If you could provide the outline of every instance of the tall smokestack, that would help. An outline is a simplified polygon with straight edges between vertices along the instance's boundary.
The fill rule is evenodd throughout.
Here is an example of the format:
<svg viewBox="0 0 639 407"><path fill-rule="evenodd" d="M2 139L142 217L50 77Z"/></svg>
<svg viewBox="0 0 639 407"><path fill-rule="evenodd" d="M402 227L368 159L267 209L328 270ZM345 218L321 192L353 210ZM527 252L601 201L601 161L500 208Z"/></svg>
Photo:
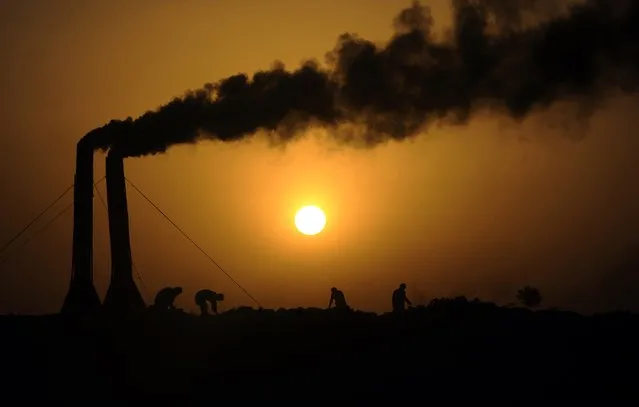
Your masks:
<svg viewBox="0 0 639 407"><path fill-rule="evenodd" d="M76 159L76 169L74 187L74 218L72 264L72 273L69 290L64 301L61 311L62 314L70 314L91 313L97 311L100 307L100 300L93 284L92 254L93 238L93 163L94 147L89 141L83 139L77 144Z"/></svg>
<svg viewBox="0 0 639 407"><path fill-rule="evenodd" d="M111 281L104 302L105 312L112 314L123 315L140 312L146 308L144 301L133 279L133 275L130 242L129 223L123 157L112 149L106 157L106 174L110 240L111 248L111 262L112 266Z"/></svg>

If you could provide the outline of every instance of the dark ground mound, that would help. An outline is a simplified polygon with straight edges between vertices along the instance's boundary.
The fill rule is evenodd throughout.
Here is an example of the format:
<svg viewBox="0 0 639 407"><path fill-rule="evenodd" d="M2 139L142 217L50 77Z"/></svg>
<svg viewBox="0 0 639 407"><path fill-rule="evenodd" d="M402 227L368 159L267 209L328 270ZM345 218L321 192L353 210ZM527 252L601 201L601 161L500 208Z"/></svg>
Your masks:
<svg viewBox="0 0 639 407"><path fill-rule="evenodd" d="M291 403L302 406L329 403L410 403L415 404L472 402L506 405L603 402L607 405L636 405L639 400L637 365L639 358L639 316L623 313L587 316L558 311L531 311L457 299L435 301L427 307L413 308L403 317L355 312L348 315L318 309L272 310L237 309L209 319L180 314L163 317L155 315L125 322L92 322L78 326L55 316L31 317L10 315L0 318L2 336L3 406L48 401L94 404L191 405L197 402L216 403L266 402Z"/></svg>

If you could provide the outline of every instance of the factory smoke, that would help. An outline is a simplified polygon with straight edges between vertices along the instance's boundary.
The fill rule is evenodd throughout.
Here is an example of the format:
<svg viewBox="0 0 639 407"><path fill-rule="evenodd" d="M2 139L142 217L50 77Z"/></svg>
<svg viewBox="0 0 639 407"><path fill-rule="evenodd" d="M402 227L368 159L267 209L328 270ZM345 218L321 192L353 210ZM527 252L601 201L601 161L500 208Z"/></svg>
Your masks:
<svg viewBox="0 0 639 407"><path fill-rule="evenodd" d="M259 131L270 131L279 142L285 143L301 131L315 125L330 129L339 141L369 146L413 137L435 122L445 119L448 123L465 124L479 111L488 111L520 120L536 109L545 109L560 101L577 101L590 113L609 92L635 92L639 83L639 2L632 0L587 0L574 4L560 14L555 14L555 0L451 0L453 22L449 34L441 38L434 35L432 18L429 8L416 2L396 16L394 36L383 47L349 33L340 36L334 49L326 55L326 63L308 62L292 72L277 64L270 70L258 72L251 78L245 74L238 74L189 92L154 111L150 111L135 119L115 120L88 133L85 139L98 149L117 148L125 157L162 153L172 145L197 142L200 138L235 142ZM345 126L359 129L350 133L339 130Z"/></svg>

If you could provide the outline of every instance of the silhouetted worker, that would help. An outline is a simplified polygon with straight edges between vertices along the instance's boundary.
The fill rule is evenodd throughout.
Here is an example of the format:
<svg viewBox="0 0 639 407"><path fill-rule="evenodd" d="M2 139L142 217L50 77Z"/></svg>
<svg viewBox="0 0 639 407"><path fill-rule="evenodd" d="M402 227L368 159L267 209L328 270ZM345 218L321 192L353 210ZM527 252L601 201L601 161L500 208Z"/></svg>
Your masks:
<svg viewBox="0 0 639 407"><path fill-rule="evenodd" d="M335 287L331 287L331 296L329 302L328 308L330 309L333 303L335 303L335 308L342 311L346 311L350 309L346 301L344 293L340 290Z"/></svg>
<svg viewBox="0 0 639 407"><path fill-rule="evenodd" d="M401 283L399 287L395 289L392 296L392 300L393 312L397 314L402 314L405 310L405 304L412 305L411 301L407 298L406 293L406 283Z"/></svg>
<svg viewBox="0 0 639 407"><path fill-rule="evenodd" d="M224 294L218 293L208 289L202 289L195 294L195 300L196 304L200 307L201 315L204 316L209 315L209 303L212 313L217 314L218 313L217 304L218 301L224 301Z"/></svg>
<svg viewBox="0 0 639 407"><path fill-rule="evenodd" d="M166 287L158 292L155 298L154 304L154 308L158 310L165 311L171 311L176 309L174 304L175 300L183 291L182 287Z"/></svg>

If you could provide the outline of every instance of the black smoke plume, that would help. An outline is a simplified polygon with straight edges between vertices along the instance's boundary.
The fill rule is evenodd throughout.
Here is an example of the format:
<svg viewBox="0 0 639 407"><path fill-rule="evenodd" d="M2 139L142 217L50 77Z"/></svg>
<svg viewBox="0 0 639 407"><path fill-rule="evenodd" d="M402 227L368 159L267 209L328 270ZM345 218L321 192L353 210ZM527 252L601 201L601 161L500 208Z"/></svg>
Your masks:
<svg viewBox="0 0 639 407"><path fill-rule="evenodd" d="M372 146L391 140L401 140L414 136L435 121L443 119L464 125L480 108L521 119L535 109L544 109L561 100L574 100L591 107L610 91L635 92L639 80L639 0L586 0L572 6L564 13L548 19L547 12L560 0L452 0L453 24L447 39L435 38L430 9L416 1L395 18L395 34L383 48L351 33L340 36L334 50L327 54L327 65L309 62L294 71L287 71L281 65L252 75L238 74L193 91L135 119L115 120L87 134L86 139L99 149L118 148L126 157L162 153L173 144L192 143L204 138L226 141L240 140L260 130L271 131L280 143L288 141L300 130L316 125L331 129L350 123L362 130L346 141ZM345 137L343 132L335 131L336 137ZM526 23L532 16L537 24Z"/></svg>

